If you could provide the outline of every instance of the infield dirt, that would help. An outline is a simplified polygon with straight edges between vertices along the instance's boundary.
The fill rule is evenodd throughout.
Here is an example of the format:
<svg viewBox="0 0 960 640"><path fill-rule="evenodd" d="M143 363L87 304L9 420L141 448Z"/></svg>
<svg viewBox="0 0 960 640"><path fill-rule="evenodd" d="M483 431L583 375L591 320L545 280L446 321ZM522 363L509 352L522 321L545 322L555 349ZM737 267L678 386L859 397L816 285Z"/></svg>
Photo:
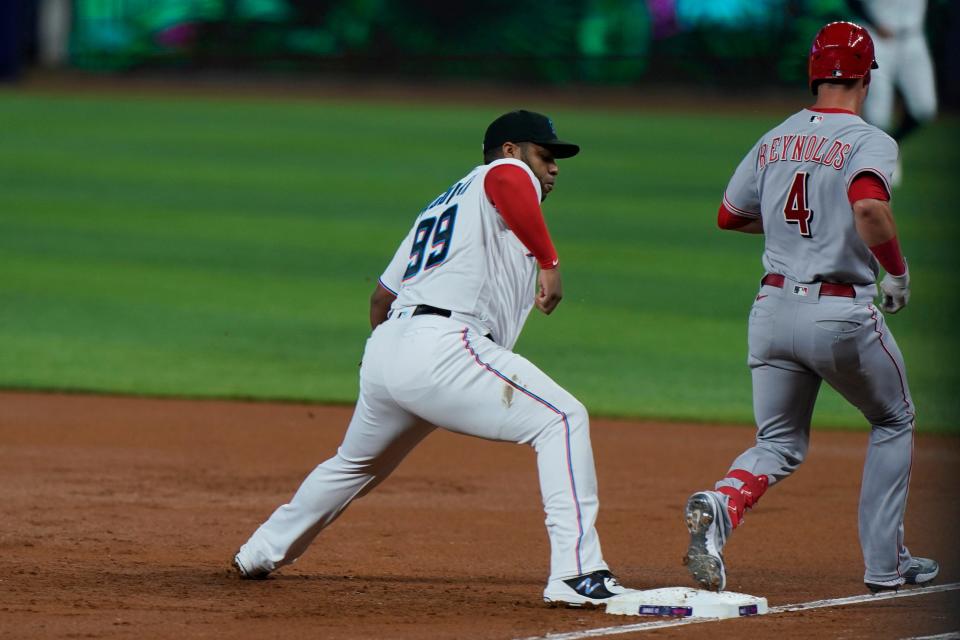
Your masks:
<svg viewBox="0 0 960 640"><path fill-rule="evenodd" d="M239 582L227 568L234 551L274 508L289 498L305 474L335 451L352 409L309 405L148 399L0 392L0 485L3 489L0 565L0 636L7 638L133 638L238 637L434 638L510 639L639 622L590 611L548 609L539 601L549 562L534 455L527 447L478 440L439 431L429 437L380 488L350 507L296 564L261 582ZM688 492L709 486L753 437L752 427L593 420L592 433L600 485L600 534L606 558L625 584L639 589L690 584L680 561L688 541L680 512ZM815 430L808 460L797 474L768 493L727 547L729 589L764 596L774 605L863 594L862 563L857 538L856 507L867 434ZM766 638L905 638L960 629L960 593L953 591L845 607L658 630L655 637ZM910 550L942 562L941 584L960 580L958 481L960 474L960 439L923 434L917 434L906 534Z"/></svg>

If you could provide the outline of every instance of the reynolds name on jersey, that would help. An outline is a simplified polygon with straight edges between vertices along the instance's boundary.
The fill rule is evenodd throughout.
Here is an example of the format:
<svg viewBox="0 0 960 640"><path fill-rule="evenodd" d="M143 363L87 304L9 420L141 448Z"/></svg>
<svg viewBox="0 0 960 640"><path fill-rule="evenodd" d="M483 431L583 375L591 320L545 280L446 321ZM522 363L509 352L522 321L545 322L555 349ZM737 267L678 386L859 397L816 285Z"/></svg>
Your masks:
<svg viewBox="0 0 960 640"><path fill-rule="evenodd" d="M769 142L765 141L760 145L757 155L757 172L762 171L767 165L782 161L799 162L812 162L832 167L837 170L841 170L851 149L851 145L840 139L832 140L825 136L797 134L788 134L772 138Z"/></svg>

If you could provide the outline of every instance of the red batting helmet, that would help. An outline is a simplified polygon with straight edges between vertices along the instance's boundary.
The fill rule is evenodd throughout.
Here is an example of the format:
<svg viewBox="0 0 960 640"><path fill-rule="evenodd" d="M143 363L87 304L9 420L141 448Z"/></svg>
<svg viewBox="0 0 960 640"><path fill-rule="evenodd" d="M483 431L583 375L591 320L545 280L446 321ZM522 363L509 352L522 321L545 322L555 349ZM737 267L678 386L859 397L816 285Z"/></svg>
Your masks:
<svg viewBox="0 0 960 640"><path fill-rule="evenodd" d="M809 56L808 72L810 89L814 91L814 83L819 80L863 78L869 74L870 69L878 68L875 58L872 38L864 28L851 22L832 22L823 27L814 38Z"/></svg>

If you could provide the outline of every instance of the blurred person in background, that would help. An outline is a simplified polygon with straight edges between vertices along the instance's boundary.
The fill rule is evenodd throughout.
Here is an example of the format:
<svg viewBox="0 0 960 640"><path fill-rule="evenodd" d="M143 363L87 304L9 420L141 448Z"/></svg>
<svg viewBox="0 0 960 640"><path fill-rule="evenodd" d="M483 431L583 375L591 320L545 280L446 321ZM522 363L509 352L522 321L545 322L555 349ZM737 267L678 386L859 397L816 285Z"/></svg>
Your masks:
<svg viewBox="0 0 960 640"><path fill-rule="evenodd" d="M847 0L851 10L870 33L874 43L877 62L881 66L873 73L872 84L863 111L866 120L886 131L899 143L924 123L933 119L938 109L933 65L924 30L927 0ZM903 116L894 122L895 94L898 90L903 100ZM892 177L893 186L898 186L903 178L900 160Z"/></svg>
<svg viewBox="0 0 960 640"><path fill-rule="evenodd" d="M0 4L0 82L11 82L18 79L21 71L22 50L23 46L21 38L23 16L26 5L22 0L2 0Z"/></svg>

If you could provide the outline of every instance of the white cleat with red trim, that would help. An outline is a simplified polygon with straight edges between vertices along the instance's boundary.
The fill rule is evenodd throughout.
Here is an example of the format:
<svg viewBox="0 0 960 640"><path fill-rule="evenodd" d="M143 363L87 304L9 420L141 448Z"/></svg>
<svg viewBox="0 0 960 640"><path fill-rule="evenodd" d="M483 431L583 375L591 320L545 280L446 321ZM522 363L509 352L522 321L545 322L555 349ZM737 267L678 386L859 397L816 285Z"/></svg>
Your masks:
<svg viewBox="0 0 960 640"><path fill-rule="evenodd" d="M690 536L688 551L682 560L695 580L703 589L720 592L726 587L726 577L722 549L726 541L723 522L725 507L717 493L710 491L694 493L688 500L685 509L685 520Z"/></svg>

